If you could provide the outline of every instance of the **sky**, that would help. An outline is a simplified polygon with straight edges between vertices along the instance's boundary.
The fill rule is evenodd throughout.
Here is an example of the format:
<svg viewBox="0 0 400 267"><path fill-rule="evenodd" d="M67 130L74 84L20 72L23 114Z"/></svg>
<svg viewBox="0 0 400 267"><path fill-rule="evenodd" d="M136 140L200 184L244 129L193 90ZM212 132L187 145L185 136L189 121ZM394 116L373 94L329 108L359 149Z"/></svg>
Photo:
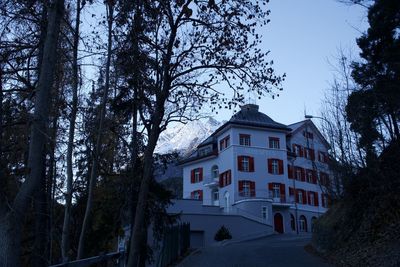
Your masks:
<svg viewBox="0 0 400 267"><path fill-rule="evenodd" d="M283 84L283 90L278 98L272 99L269 95L255 102L260 106L260 111L268 115L276 121L287 124L303 120L305 111L312 115L319 115L324 94L333 78L334 69L329 62L335 63L335 59L338 55L338 49L351 50L354 56L358 56L359 50L356 43L356 39L369 28L366 16L367 10L359 6L349 6L334 0L271 0L269 4L271 22L261 30L263 37L262 47L266 50L270 50L270 57L274 62L274 68L277 73L286 73L287 77ZM219 121L228 120L232 115L232 111L227 110L219 112L215 117Z"/></svg>

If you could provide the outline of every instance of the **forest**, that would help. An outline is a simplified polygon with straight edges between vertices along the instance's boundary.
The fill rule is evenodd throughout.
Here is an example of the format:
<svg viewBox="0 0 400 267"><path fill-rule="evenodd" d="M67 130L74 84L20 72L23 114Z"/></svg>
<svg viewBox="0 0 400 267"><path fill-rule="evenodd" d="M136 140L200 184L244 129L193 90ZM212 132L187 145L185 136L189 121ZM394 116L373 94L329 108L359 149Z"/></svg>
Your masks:
<svg viewBox="0 0 400 267"><path fill-rule="evenodd" d="M245 92L250 90L259 95L274 95L279 92L285 75L276 74L266 51L259 49L260 37L255 29L269 23L267 0L245 2L237 0L220 1L204 0L145 1L141 0L9 0L0 2L0 138L0 262L2 266L44 266L100 254L115 250L116 240L124 225L132 225L126 266L142 266L151 253L146 246L146 229L151 223L159 233L173 220L164 213L172 193L154 181L153 170L169 159L153 153L159 136L169 124L197 119L203 106L210 106L213 111L223 108L232 108L243 102Z"/></svg>

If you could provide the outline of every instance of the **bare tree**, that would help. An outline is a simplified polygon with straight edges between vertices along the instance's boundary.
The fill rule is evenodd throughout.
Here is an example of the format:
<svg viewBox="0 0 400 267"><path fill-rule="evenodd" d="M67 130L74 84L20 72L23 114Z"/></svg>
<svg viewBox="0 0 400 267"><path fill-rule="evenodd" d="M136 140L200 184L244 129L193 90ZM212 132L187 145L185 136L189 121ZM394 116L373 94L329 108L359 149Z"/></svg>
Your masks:
<svg viewBox="0 0 400 267"><path fill-rule="evenodd" d="M98 174L99 159L99 155L101 150L101 146L102 136L104 128L104 123L106 112L106 108L110 86L110 71L112 52L112 45L114 17L114 6L115 4L113 0L105 1L107 11L107 52L105 70L105 82L104 87L103 94L100 107L100 113L98 117L98 133L94 150L93 155L93 159L90 176L88 187L88 194L86 208L79 239L78 250L77 255L77 259L82 259L84 252L84 248L85 236L89 224L89 220L93 202L93 190L95 186Z"/></svg>
<svg viewBox="0 0 400 267"><path fill-rule="evenodd" d="M43 56L40 62L40 72L38 81L35 92L35 109L31 129L28 160L28 175L21 185L14 199L10 202L0 202L0 234L2 237L0 241L0 261L3 266L20 266L20 255L22 222L26 211L31 200L42 179L43 171L44 148L47 137L46 131L48 122L50 93L53 85L54 77L54 67L57 58L56 53L60 28L60 24L64 9L64 0L56 0L54 1L49 1L46 37L44 41Z"/></svg>
<svg viewBox="0 0 400 267"><path fill-rule="evenodd" d="M147 143L143 156L143 172L131 236L128 266L139 266L143 261L140 257L145 241L145 212L147 204L150 181L153 174L153 153L161 132L173 121L187 121L197 116L203 105L209 104L218 108L232 108L243 100L243 91L252 90L259 94L273 94L273 88L279 88L282 77L275 75L270 62L265 61L269 52L262 52L258 47L260 36L255 30L257 23L266 24L269 11L263 9L268 1L262 1L258 4L240 1L188 1L155 1L143 4L138 8L150 16L143 17L146 33L138 37L140 50L146 52L147 57L141 59L148 61L144 64L142 85L138 92L139 104L139 115L147 133ZM233 90L231 98L225 97L220 85Z"/></svg>

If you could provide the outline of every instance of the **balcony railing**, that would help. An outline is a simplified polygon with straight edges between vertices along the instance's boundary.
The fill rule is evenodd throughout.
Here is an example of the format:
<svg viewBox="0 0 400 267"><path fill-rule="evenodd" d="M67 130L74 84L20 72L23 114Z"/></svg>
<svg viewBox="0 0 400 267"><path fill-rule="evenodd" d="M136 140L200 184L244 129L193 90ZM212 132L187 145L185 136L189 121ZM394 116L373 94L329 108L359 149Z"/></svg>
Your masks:
<svg viewBox="0 0 400 267"><path fill-rule="evenodd" d="M219 179L218 177L206 176L204 177L203 178L203 185L208 186L218 186L219 184Z"/></svg>

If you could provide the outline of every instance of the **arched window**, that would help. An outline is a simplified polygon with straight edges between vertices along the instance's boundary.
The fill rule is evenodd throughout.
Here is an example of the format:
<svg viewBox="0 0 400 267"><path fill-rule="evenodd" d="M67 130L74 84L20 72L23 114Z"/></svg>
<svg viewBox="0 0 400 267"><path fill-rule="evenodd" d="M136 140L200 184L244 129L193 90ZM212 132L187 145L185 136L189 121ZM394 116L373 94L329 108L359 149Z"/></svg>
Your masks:
<svg viewBox="0 0 400 267"><path fill-rule="evenodd" d="M295 231L296 229L295 220L295 216L294 218L293 214L290 214L291 222L291 227L292 231Z"/></svg>
<svg viewBox="0 0 400 267"><path fill-rule="evenodd" d="M302 214L299 218L299 231L302 232L307 232L307 220L305 216L303 215Z"/></svg>
<svg viewBox="0 0 400 267"><path fill-rule="evenodd" d="M218 178L219 176L219 170L217 165L213 165L215 166L212 166L211 171L211 177L214 178Z"/></svg>

